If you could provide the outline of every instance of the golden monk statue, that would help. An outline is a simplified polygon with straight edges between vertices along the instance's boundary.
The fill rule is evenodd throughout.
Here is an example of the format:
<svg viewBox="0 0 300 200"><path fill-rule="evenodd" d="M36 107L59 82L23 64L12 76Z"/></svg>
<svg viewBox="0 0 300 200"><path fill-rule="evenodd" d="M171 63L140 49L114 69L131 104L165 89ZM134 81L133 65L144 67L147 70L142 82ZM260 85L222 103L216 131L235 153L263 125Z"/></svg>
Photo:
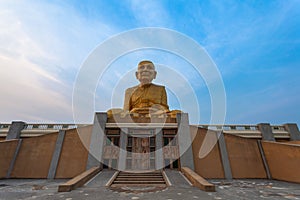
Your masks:
<svg viewBox="0 0 300 200"><path fill-rule="evenodd" d="M165 87L151 83L156 77L157 71L156 73L154 64L150 61L142 61L138 64L138 68L136 72L136 78L139 80L140 84L136 86L127 89L125 93L125 97L123 110L132 113L146 113L159 114L169 112L169 107L167 103L167 97Z"/></svg>
<svg viewBox="0 0 300 200"><path fill-rule="evenodd" d="M135 114L144 114L157 115L166 114L172 117L176 117L176 113L181 112L180 110L169 111L169 107L167 103L167 98L166 91L164 86L157 85L152 83L152 80L156 78L156 73L154 64L150 61L141 61L138 66L136 73L136 78L139 80L140 84L136 86L129 88L125 91L125 96L123 109L111 109L107 111L109 118L116 114L122 116L120 117L125 117L128 113Z"/></svg>

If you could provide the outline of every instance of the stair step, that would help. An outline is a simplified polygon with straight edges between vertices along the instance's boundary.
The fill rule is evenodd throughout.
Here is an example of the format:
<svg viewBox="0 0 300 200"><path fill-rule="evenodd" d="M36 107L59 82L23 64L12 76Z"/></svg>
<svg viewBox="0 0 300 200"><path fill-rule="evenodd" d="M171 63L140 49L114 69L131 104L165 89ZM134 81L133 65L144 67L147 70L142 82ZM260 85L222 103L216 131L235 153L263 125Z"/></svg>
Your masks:
<svg viewBox="0 0 300 200"><path fill-rule="evenodd" d="M113 184L163 184L166 182L162 181L147 181L149 180L145 181L138 180L134 181L136 180L132 180L128 181L114 181Z"/></svg>
<svg viewBox="0 0 300 200"><path fill-rule="evenodd" d="M160 187L164 187L167 185L165 184L160 184L154 183L156 184L114 184L110 186L113 187L121 187L128 186L133 187L137 186L138 187L145 186L149 187L150 186Z"/></svg>
<svg viewBox="0 0 300 200"><path fill-rule="evenodd" d="M156 175L154 174L158 175L162 173L124 173L120 172L120 174L130 174L128 175L137 174L145 174Z"/></svg>
<svg viewBox="0 0 300 200"><path fill-rule="evenodd" d="M150 186L148 185L155 186L164 186L165 188L166 184L164 178L161 172L160 171L158 172L153 172L137 173L123 172L119 172L118 176L116 177L111 186L113 187L118 186L124 186L128 185L133 186L139 186L141 185L146 186L144 185Z"/></svg>
<svg viewBox="0 0 300 200"><path fill-rule="evenodd" d="M137 178L142 179L148 179L146 180L151 179L163 179L163 177L118 177L116 178L127 179Z"/></svg>
<svg viewBox="0 0 300 200"><path fill-rule="evenodd" d="M163 176L160 174L155 174L151 175L145 174L139 174L135 175L129 174L119 174L119 176Z"/></svg>
<svg viewBox="0 0 300 200"><path fill-rule="evenodd" d="M118 175L127 176L161 176L161 174L125 174L121 173Z"/></svg>
<svg viewBox="0 0 300 200"><path fill-rule="evenodd" d="M120 178L163 178L163 176L117 176Z"/></svg>
<svg viewBox="0 0 300 200"><path fill-rule="evenodd" d="M163 178L159 179L135 179L137 178L133 179L120 179L118 178L114 181L164 181L164 179Z"/></svg>
<svg viewBox="0 0 300 200"><path fill-rule="evenodd" d="M128 178L132 177L136 177L149 178L159 178L164 176L144 176L140 175L136 176L124 176L122 175L117 177L124 177L125 178L130 177Z"/></svg>
<svg viewBox="0 0 300 200"><path fill-rule="evenodd" d="M136 174L149 173L158 173L158 174L162 172L156 171L144 171L146 172L140 171L123 171L119 173L125 173Z"/></svg>

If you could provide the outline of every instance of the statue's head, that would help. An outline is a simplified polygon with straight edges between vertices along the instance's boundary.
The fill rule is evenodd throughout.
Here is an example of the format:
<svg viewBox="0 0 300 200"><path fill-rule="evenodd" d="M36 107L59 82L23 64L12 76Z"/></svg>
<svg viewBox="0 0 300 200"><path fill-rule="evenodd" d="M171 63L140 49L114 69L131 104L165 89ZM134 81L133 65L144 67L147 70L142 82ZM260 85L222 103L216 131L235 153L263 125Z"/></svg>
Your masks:
<svg viewBox="0 0 300 200"><path fill-rule="evenodd" d="M141 85L143 85L151 83L154 78L155 80L157 72L155 71L155 67L153 63L150 61L144 60L146 61L142 61L138 64L138 68L136 74L136 78L140 81Z"/></svg>

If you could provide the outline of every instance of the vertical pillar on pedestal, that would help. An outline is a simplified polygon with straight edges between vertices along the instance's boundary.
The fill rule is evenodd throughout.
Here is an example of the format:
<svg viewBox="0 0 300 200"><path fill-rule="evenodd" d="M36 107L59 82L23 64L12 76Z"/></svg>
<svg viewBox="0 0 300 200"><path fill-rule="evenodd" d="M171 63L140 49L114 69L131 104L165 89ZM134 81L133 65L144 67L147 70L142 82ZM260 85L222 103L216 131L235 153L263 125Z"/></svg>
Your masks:
<svg viewBox="0 0 300 200"><path fill-rule="evenodd" d="M91 167L98 166L103 167L101 161L102 163L103 153L103 149L105 138L105 127L107 120L107 113L103 112L99 112L101 113L95 113L93 128L90 143L88 159L86 169L90 169Z"/></svg>
<svg viewBox="0 0 300 200"><path fill-rule="evenodd" d="M231 167L228 155L226 143L225 138L223 132L224 131L219 131L221 132L217 133L219 136L218 142L220 151L221 158L224 172L225 178L230 180L232 177Z"/></svg>
<svg viewBox="0 0 300 200"><path fill-rule="evenodd" d="M162 169L164 167L163 162L163 149L162 151L163 145L163 135L162 128L156 128L155 132L156 134L155 140L156 144L155 159L155 169L158 170Z"/></svg>
<svg viewBox="0 0 300 200"><path fill-rule="evenodd" d="M287 123L289 124L284 124L285 129L289 132L290 136L290 140L293 141L300 140L300 134L297 124L293 123Z"/></svg>
<svg viewBox="0 0 300 200"><path fill-rule="evenodd" d="M13 139L20 139L21 132L25 127L26 123L21 121L13 121L11 125L10 126L8 133L7 132L6 140Z"/></svg>
<svg viewBox="0 0 300 200"><path fill-rule="evenodd" d="M261 142L261 140L257 140L258 147L260 152L263 163L266 173L268 179L272 179L270 171L265 155Z"/></svg>
<svg viewBox="0 0 300 200"><path fill-rule="evenodd" d="M189 123L188 114L186 113L177 113L176 119L177 117L178 131L178 141L179 145L180 163L181 167L188 167L193 170L194 170L194 162L192 148L192 143L191 139Z"/></svg>
<svg viewBox="0 0 300 200"><path fill-rule="evenodd" d="M21 131L25 128L26 124L25 122L19 121L13 121L11 125L10 126L9 130L6 137L6 140L17 139L18 139L18 143L16 148L12 160L11 160L9 168L6 175L6 178L10 178L11 173L13 170L15 163L16 160L20 150L21 149L22 139L20 139Z"/></svg>
<svg viewBox="0 0 300 200"><path fill-rule="evenodd" d="M23 139L19 139L18 142L17 146L15 150L15 152L11 161L10 164L9 168L7 172L6 178L10 178L10 176L12 172L17 158L21 148L22 140Z"/></svg>
<svg viewBox="0 0 300 200"><path fill-rule="evenodd" d="M61 153L62 147L63 147L63 143L65 136L65 130L60 130L57 137L55 148L53 153L52 158L48 172L48 179L54 179L56 174L56 172L58 165Z"/></svg>
<svg viewBox="0 0 300 200"><path fill-rule="evenodd" d="M120 134L120 148L119 155L118 166L118 170L123 171L126 169L126 163L127 149L126 149L128 137L127 135L128 131L128 128L122 128Z"/></svg>
<svg viewBox="0 0 300 200"><path fill-rule="evenodd" d="M275 141L274 134L273 136L272 128L269 123L262 123L258 124L258 129L261 131L262 135L262 140L269 141Z"/></svg>

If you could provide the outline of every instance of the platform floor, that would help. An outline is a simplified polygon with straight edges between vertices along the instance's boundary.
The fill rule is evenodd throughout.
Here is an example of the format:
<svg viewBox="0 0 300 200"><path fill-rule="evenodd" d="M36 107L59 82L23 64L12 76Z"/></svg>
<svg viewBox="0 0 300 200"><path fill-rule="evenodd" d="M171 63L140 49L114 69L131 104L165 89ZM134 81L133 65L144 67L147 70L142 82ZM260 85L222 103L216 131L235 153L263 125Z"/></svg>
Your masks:
<svg viewBox="0 0 300 200"><path fill-rule="evenodd" d="M106 184L114 173L114 171L104 170L84 186L73 191L58 193L57 190L59 184L68 181L65 179L50 180L42 179L14 179L0 180L0 199L25 199L29 200L34 199L46 199L69 200L74 200L85 199L89 200L96 199L103 199L107 200L124 199L132 200L134 199L177 200L188 199L186 200L195 199L252 199L300 199L300 184L296 184L285 182L272 180L252 179L235 180L231 181L212 179L214 180L208 180L216 185L216 192L204 192L194 187L190 186L184 177L178 171L166 170L166 173L172 185L164 190L146 193L142 192L138 193L131 193L114 191L104 186Z"/></svg>

